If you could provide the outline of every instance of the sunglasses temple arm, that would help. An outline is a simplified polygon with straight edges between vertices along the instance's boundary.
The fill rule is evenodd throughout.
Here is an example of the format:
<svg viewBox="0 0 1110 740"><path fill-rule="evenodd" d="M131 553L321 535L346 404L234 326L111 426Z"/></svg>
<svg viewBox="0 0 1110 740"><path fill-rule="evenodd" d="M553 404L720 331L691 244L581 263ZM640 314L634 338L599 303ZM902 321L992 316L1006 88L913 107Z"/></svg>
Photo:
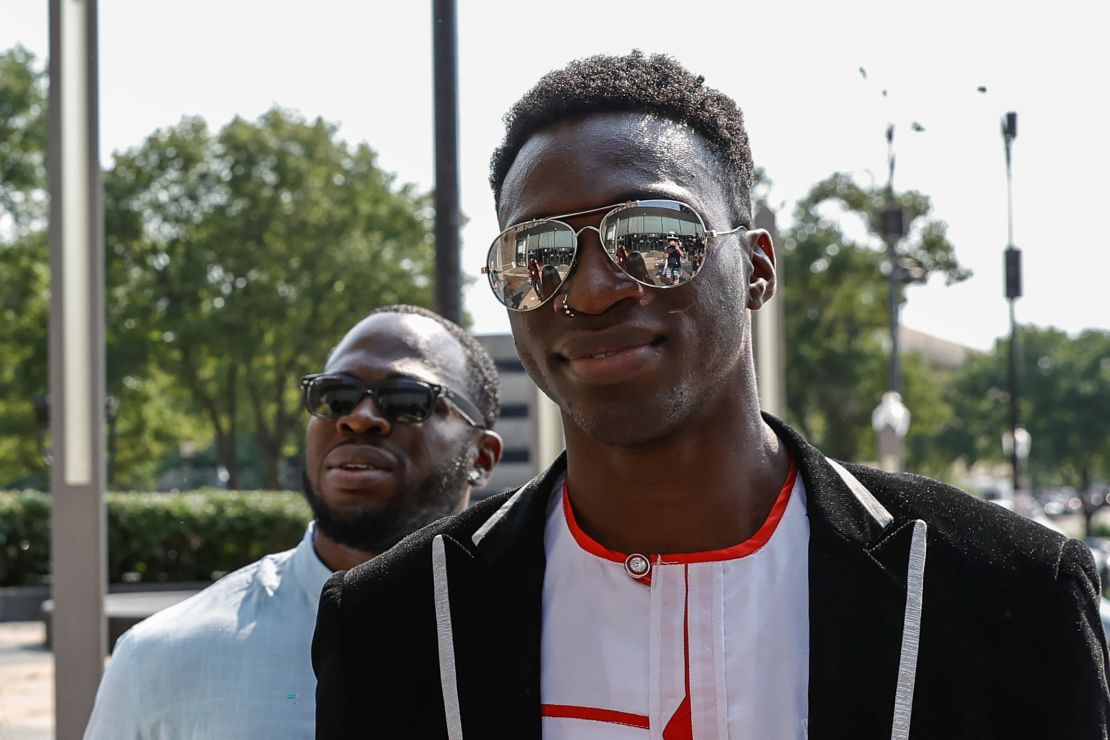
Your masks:
<svg viewBox="0 0 1110 740"><path fill-rule="evenodd" d="M743 225L740 225L726 231L722 231L706 230L706 236L711 237L718 237L732 234L743 230L745 231L749 228Z"/></svg>
<svg viewBox="0 0 1110 740"><path fill-rule="evenodd" d="M469 423L473 426L480 429L485 429L486 426L479 410L467 399L458 395L449 389L443 387L442 392L444 396Z"/></svg>

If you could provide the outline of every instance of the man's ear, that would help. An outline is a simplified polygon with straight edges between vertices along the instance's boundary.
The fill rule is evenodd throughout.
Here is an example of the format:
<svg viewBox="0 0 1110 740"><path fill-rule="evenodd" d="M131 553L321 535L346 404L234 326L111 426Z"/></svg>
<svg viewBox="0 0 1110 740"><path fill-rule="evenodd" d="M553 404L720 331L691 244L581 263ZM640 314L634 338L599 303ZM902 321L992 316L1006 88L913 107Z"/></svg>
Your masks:
<svg viewBox="0 0 1110 740"><path fill-rule="evenodd" d="M493 431L483 430L478 436L476 441L472 472L468 482L474 487L482 487L488 482L493 470L503 455L504 443L500 435Z"/></svg>
<svg viewBox="0 0 1110 740"><path fill-rule="evenodd" d="M774 295L777 283L776 262L774 247L770 233L763 229L755 229L747 232L751 264L751 270L748 282L748 294L747 307L752 310L757 310L765 304Z"/></svg>

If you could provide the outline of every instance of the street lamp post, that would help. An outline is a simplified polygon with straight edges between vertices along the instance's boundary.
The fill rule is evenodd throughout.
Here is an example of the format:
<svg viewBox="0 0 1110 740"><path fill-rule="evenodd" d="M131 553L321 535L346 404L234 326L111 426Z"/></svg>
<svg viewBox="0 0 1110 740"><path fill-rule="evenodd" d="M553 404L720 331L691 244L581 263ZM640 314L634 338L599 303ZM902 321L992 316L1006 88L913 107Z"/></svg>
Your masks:
<svg viewBox="0 0 1110 740"><path fill-rule="evenodd" d="M911 415L903 401L900 353L900 313L902 284L921 279L920 269L907 268L898 257L897 245L906 233L905 214L895 198L893 183L895 164L894 146L894 124L888 124L885 135L888 147L888 179L886 189L887 206L880 214L881 236L887 248L887 274L889 286L889 319L891 344L889 367L888 388L872 415L872 426L878 437L878 449L881 468L893 472L901 471L903 465L903 442L908 431ZM913 127L917 131L925 130L916 122Z"/></svg>
<svg viewBox="0 0 1110 740"><path fill-rule="evenodd" d="M901 294L898 265L897 244L905 234L903 210L895 205L892 188L888 188L888 198L890 205L881 212L882 237L887 247L889 294L889 317L891 340L888 391L901 394L902 388L900 357L900 314Z"/></svg>
<svg viewBox="0 0 1110 740"><path fill-rule="evenodd" d="M97 0L52 0L49 4L50 32L49 92L50 288L50 320L51 546L52 594L55 606L52 619L54 666L55 735L58 740L81 739L93 704L107 652L107 627L103 606L107 578L104 445L105 399L103 204L98 143L98 89Z"/></svg>
<svg viewBox="0 0 1110 740"><path fill-rule="evenodd" d="M1002 434L1002 445L1004 454L1017 463L1016 474L1013 481L1015 503L1019 491L1025 490L1023 486L1027 461L1031 450L1031 435L1024 427L1020 426L1013 430L1008 430Z"/></svg>
<svg viewBox="0 0 1110 740"><path fill-rule="evenodd" d="M456 0L433 0L433 40L435 151L435 232L436 254L435 290L437 310L445 317L457 323L462 321L460 270L460 210L459 197L457 55L457 13Z"/></svg>
<svg viewBox="0 0 1110 740"><path fill-rule="evenodd" d="M880 467L889 472L900 472L902 465L902 456L903 442L910 424L911 414L902 401L901 394L895 390L884 393L881 401L872 414L872 426L878 437L878 450Z"/></svg>
<svg viewBox="0 0 1110 740"><path fill-rule="evenodd" d="M1021 431L1018 405L1019 386L1018 381L1018 329L1015 316L1015 302L1022 294L1021 263L1021 251L1013 245L1013 196L1011 154L1012 144L1017 132L1017 112L1008 112L1002 119L1001 130L1004 144L1007 188L1008 218L1008 242L1004 253L1005 275L1005 295L1009 304L1010 335L1009 348L1009 410L1010 424L1009 433L1012 439L1017 440ZM1020 488L1020 462L1017 444L1011 444L1009 453L1012 471L1012 483L1015 494Z"/></svg>

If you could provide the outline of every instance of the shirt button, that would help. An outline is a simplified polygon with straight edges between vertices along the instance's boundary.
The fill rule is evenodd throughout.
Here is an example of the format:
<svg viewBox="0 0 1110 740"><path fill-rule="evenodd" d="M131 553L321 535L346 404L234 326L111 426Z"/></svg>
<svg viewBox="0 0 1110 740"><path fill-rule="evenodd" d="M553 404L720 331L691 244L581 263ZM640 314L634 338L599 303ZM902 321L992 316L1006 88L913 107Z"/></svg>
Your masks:
<svg viewBox="0 0 1110 740"><path fill-rule="evenodd" d="M639 579L645 577L649 572L651 568L649 559L643 555L634 553L627 557L624 564L626 572L632 579Z"/></svg>

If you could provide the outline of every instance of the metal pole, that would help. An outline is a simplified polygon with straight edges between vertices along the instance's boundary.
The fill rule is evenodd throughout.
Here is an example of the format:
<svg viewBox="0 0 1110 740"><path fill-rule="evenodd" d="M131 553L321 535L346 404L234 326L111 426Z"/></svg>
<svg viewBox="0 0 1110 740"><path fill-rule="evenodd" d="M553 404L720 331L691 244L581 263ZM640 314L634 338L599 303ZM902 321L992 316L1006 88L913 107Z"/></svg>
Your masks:
<svg viewBox="0 0 1110 740"><path fill-rule="evenodd" d="M460 250L460 217L457 127L458 112L457 91L457 57L456 0L433 0L434 105L435 127L435 179L436 302L439 313L458 324L461 319Z"/></svg>
<svg viewBox="0 0 1110 740"><path fill-rule="evenodd" d="M762 410L780 418L785 418L787 409L785 370L785 309L782 299L773 299L769 304L765 304L753 315L753 336L760 404ZM754 219L754 226L769 231L773 243L778 244L779 238L775 213L765 202L759 202ZM781 286L783 279L781 260L776 266L777 281Z"/></svg>
<svg viewBox="0 0 1110 740"><path fill-rule="evenodd" d="M904 222L903 214L895 199L894 188L895 157L894 146L894 123L887 125L885 135L888 145L888 179L886 189L887 206L882 214L882 235L887 246L889 290L889 314L891 338L891 356L889 370L889 390L901 394L900 340L899 335L900 301L897 268L897 243L904 234Z"/></svg>
<svg viewBox="0 0 1110 740"><path fill-rule="evenodd" d="M889 303L891 346L889 389L902 394L902 389L900 359L900 339L899 335L900 315L900 298L897 274L896 238L888 237L887 241L889 266Z"/></svg>
<svg viewBox="0 0 1110 740"><path fill-rule="evenodd" d="M1009 383L1010 389L1009 402L1010 429L1012 442L1011 447L1012 484L1015 497L1021 488L1020 481L1020 470L1017 437L1019 424L1018 401L1018 335L1015 317L1015 299L1009 299L1010 330L1009 353Z"/></svg>
<svg viewBox="0 0 1110 740"><path fill-rule="evenodd" d="M104 596L106 577L105 473L104 454L105 397L103 217L98 149L97 0L50 0L49 158L51 285L50 342L51 429L53 452L51 471L52 512L51 527L52 587L55 608L52 618L55 665L55 729L58 740L80 739L92 706L107 652Z"/></svg>
<svg viewBox="0 0 1110 740"><path fill-rule="evenodd" d="M903 464L903 440L907 427L897 427L895 410L900 409L905 412L905 418L908 423L908 413L901 399L902 377L900 359L900 298L897 244L905 233L904 214L895 197L894 188L895 155L894 148L894 124L889 124L885 133L888 146L888 179L886 189L886 206L880 214L881 235L887 247L889 294L889 314L891 343L888 390L873 413L873 427L879 436L878 445L882 468L892 472L901 471Z"/></svg>
<svg viewBox="0 0 1110 740"><path fill-rule="evenodd" d="M1017 440L1017 434L1020 423L1019 411L1018 330L1015 315L1015 302L1022 295L1020 260L1020 251L1014 246L1013 235L1013 195L1011 150L1017 127L1017 113L1009 112L1003 117L1001 129L1004 143L1007 190L1008 218L1008 241L1005 253L1005 291L1009 306L1010 333L1009 350L1009 414L1010 418L1012 482L1015 498L1020 488L1020 470Z"/></svg>

